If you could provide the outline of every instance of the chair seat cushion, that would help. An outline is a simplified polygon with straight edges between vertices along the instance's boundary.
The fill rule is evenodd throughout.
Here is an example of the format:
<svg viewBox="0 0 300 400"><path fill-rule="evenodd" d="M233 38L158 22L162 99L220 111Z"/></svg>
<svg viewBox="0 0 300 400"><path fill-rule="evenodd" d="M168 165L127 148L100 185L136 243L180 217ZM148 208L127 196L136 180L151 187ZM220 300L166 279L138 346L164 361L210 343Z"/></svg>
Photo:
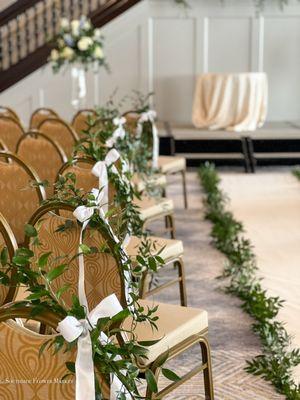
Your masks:
<svg viewBox="0 0 300 400"><path fill-rule="evenodd" d="M167 181L165 175L161 174L156 174L152 176L151 176L147 182L150 185L154 187L164 187L167 185ZM146 187L146 183L138 174L134 174L132 180L132 182L136 187L139 192L143 191Z"/></svg>
<svg viewBox="0 0 300 400"><path fill-rule="evenodd" d="M151 250L153 254L157 254L163 247L163 249L159 255L166 263L183 255L183 244L181 240L168 239L152 236L147 237L151 242ZM141 246L142 239L136 236L132 236L128 245L126 251L130 258L134 259L138 255L140 244Z"/></svg>
<svg viewBox="0 0 300 400"><path fill-rule="evenodd" d="M158 330L152 328L149 323L138 323L134 331L137 341L149 341L161 339L158 343L146 348L148 349L148 359L142 359L138 361L141 365L146 366L153 362L157 357L166 351L181 343L192 336L202 333L204 334L208 327L208 316L206 311L199 309L174 305L159 303L154 304L153 301L139 300L140 305L146 308L148 307L152 308L156 305L159 305L156 314L159 318L157 322L157 326ZM124 323L124 327L128 329L131 325L131 320L128 318Z"/></svg>
<svg viewBox="0 0 300 400"><path fill-rule="evenodd" d="M184 157L170 156L159 156L158 161L158 165L160 170L163 174L167 174L174 173L182 171L186 169L186 160Z"/></svg>
<svg viewBox="0 0 300 400"><path fill-rule="evenodd" d="M140 212L141 218L143 221L157 217L167 215L174 211L174 205L172 200L170 199L164 198L154 199L156 198L151 198L144 196L141 200L137 199L135 200L135 204L140 207Z"/></svg>

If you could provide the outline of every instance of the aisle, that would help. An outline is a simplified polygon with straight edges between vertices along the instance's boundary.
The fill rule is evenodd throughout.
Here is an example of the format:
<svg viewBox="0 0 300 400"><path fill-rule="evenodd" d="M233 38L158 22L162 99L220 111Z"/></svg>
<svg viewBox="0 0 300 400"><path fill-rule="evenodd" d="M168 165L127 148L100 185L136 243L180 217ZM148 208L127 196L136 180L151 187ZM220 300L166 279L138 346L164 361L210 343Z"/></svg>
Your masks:
<svg viewBox="0 0 300 400"><path fill-rule="evenodd" d="M221 173L222 188L230 200L229 206L235 217L243 223L246 230L245 236L249 238L254 247L260 273L264 280L263 286L268 289L270 294L287 300L278 317L287 324L288 333L294 336L293 344L300 348L300 182L296 180L288 170L281 171L266 171L255 174L229 173ZM300 365L295 372L295 378L300 382Z"/></svg>
<svg viewBox="0 0 300 400"><path fill-rule="evenodd" d="M249 374L244 371L245 360L250 359L260 353L260 345L258 340L251 331L251 318L241 310L239 300L226 294L221 290L223 282L216 279L222 272L225 259L223 255L212 246L210 234L211 226L209 222L204 219L203 195L197 174L188 172L188 184L189 210L183 210L182 191L180 177L170 177L170 183L167 194L174 199L175 206L176 224L178 238L183 240L185 252L185 260L188 296L188 305L206 309L209 314L209 335L212 348L213 370L216 400L284 400L283 396L276 394L273 388L267 383L258 377ZM166 400L204 400L202 376L198 375L167 397ZM195 364L197 353L200 358L200 349L197 345L194 350L185 354L184 359L178 358L172 362L174 369L181 375L186 372L185 367L191 367ZM160 294L159 300L178 304L178 291L176 287ZM170 270L164 270L162 278L169 273L174 274L173 266Z"/></svg>

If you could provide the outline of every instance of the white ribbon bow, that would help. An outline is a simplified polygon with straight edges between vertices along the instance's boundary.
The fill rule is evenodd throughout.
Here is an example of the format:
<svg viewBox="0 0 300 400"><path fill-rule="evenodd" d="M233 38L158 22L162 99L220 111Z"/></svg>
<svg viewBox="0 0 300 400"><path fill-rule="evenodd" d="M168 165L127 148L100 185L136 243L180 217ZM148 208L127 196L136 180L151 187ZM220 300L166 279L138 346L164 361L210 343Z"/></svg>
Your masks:
<svg viewBox="0 0 300 400"><path fill-rule="evenodd" d="M79 320L72 316L68 316L58 324L58 330L65 340L70 343L77 339L77 356L75 364L76 374L76 400L95 400L95 382L92 343L89 331L96 327L98 319L107 317L111 318L123 310L121 304L114 293L104 299L90 312L85 320ZM110 399L115 400L118 394L122 390L127 399L131 398L128 392L123 387L122 383L117 376L111 374L110 381L111 381L110 390ZM102 332L99 339L104 345L110 341L107 335ZM120 359L119 355L116 359Z"/></svg>
<svg viewBox="0 0 300 400"><path fill-rule="evenodd" d="M120 117L122 118L117 117L113 119L113 124L117 127L113 133L111 138L109 138L106 142L106 146L109 147L113 147L116 143L119 138L123 140L126 134L124 127L123 127L126 122L126 121L125 117Z"/></svg>
<svg viewBox="0 0 300 400"><path fill-rule="evenodd" d="M105 214L108 210L108 203L109 199L108 197L109 193L108 182L108 173L107 168L113 164L120 158L120 156L119 152L115 149L111 149L107 154L104 161L99 161L94 165L92 169L92 173L97 177L99 178L99 189L103 188L102 189L104 193L103 200L103 204L100 206L104 208ZM117 168L113 165L112 168L112 172L117 173L118 173Z"/></svg>
<svg viewBox="0 0 300 400"><path fill-rule="evenodd" d="M149 110L149 111L142 113L140 117L138 122L137 133L138 137L140 137L142 133L143 125L144 122L150 122L152 126L153 147L152 150L152 166L153 170L158 168L159 146L159 140L158 131L155 122L156 116L157 118L157 113L153 110Z"/></svg>

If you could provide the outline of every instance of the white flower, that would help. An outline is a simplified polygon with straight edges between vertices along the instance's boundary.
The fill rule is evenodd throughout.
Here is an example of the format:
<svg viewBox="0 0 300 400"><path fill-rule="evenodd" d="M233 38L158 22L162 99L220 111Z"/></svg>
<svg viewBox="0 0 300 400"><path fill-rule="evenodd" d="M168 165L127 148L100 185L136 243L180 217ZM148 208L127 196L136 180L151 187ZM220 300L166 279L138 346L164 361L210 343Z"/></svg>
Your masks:
<svg viewBox="0 0 300 400"><path fill-rule="evenodd" d="M74 54L74 53L73 49L69 47L65 47L63 50L62 54L64 58L68 60L72 59L72 58Z"/></svg>
<svg viewBox="0 0 300 400"><path fill-rule="evenodd" d="M70 22L72 23L71 24L72 32L74 36L78 36L79 35L80 21L78 20L74 20Z"/></svg>
<svg viewBox="0 0 300 400"><path fill-rule="evenodd" d="M90 37L84 36L78 41L77 45L79 50L84 51L86 51L89 47L93 45L93 41Z"/></svg>
<svg viewBox="0 0 300 400"><path fill-rule="evenodd" d="M104 58L104 54L102 48L100 46L96 46L94 50L93 54L96 59L100 59Z"/></svg>
<svg viewBox="0 0 300 400"><path fill-rule="evenodd" d="M55 49L54 48L51 52L51 55L50 56L52 61L57 61L59 58L59 52Z"/></svg>
<svg viewBox="0 0 300 400"><path fill-rule="evenodd" d="M83 29L88 30L91 28L91 25L89 21L87 21L89 20L85 21L83 25Z"/></svg>
<svg viewBox="0 0 300 400"><path fill-rule="evenodd" d="M68 29L69 27L69 20L66 18L61 18L60 23L61 28L64 29Z"/></svg>
<svg viewBox="0 0 300 400"><path fill-rule="evenodd" d="M102 34L100 29L98 28L97 27L94 31L94 38L96 39L100 39Z"/></svg>

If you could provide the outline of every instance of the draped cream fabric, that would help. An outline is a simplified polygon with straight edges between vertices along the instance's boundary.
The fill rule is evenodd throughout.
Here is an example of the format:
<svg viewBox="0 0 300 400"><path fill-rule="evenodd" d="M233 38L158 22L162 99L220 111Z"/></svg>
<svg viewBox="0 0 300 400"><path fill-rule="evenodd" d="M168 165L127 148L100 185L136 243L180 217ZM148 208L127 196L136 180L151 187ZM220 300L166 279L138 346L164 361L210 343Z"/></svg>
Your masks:
<svg viewBox="0 0 300 400"><path fill-rule="evenodd" d="M208 73L199 76L196 87L193 110L193 124L198 128L208 128L212 130L224 129L238 132L245 131L252 131L263 125L266 119L268 95L268 90L267 77L265 73L218 74Z"/></svg>

